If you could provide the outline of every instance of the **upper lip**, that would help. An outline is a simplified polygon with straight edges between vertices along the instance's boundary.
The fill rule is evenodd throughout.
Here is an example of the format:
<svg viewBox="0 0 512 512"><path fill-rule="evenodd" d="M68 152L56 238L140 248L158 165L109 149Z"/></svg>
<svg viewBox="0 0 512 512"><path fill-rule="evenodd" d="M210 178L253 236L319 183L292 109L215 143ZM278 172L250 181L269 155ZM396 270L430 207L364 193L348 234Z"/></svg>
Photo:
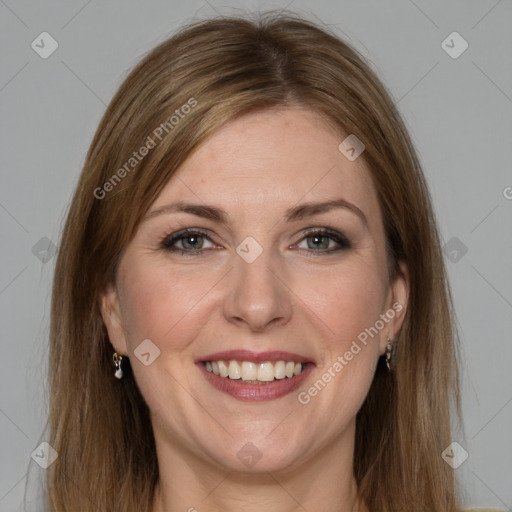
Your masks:
<svg viewBox="0 0 512 512"><path fill-rule="evenodd" d="M255 352L248 350L238 349L240 350L230 350L213 353L200 358L196 362L216 361L225 360L249 361L254 363L284 361L290 362L290 361L303 363L312 362L310 358L299 354L285 351L275 351Z"/></svg>

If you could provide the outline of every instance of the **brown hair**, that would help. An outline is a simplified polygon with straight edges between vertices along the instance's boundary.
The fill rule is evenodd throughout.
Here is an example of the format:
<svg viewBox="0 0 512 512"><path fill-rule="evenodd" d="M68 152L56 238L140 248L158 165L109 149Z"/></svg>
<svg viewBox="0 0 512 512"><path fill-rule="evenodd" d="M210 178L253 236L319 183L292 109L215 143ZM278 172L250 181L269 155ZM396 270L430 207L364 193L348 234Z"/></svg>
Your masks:
<svg viewBox="0 0 512 512"><path fill-rule="evenodd" d="M101 317L99 297L107 285L114 282L117 263L149 206L185 159L222 124L246 113L271 108L303 107L315 110L342 134L354 134L367 146L362 156L368 167L378 194L394 272L399 272L397 261L408 264L410 292L407 312L398 341L395 372L389 374L380 362L371 389L357 417L354 469L360 492L372 512L407 511L451 512L459 509L453 471L443 460L440 453L451 443L450 396L460 420L460 404L454 319L437 228L426 183L408 133L388 93L363 58L357 52L328 30L290 14L265 13L256 21L234 17L206 20L189 25L149 53L126 78L107 109L92 142L64 227L56 266L52 299L49 380L50 387L49 442L60 455L47 472L48 500L51 511L79 510L124 511L149 509L158 475L156 452L148 408L129 370L120 382L113 377L112 349ZM134 152L159 128L166 127L166 132L142 159L127 165ZM179 121L169 121L174 112Z"/></svg>

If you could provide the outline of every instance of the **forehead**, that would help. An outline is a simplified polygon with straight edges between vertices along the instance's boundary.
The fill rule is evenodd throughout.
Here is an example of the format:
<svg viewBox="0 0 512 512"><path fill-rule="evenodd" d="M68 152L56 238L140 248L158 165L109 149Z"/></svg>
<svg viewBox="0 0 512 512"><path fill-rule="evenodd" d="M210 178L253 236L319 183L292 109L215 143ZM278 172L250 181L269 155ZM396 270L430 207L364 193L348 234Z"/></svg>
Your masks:
<svg viewBox="0 0 512 512"><path fill-rule="evenodd" d="M339 133L314 111L296 108L284 110L271 110L252 113L229 122L219 129L188 158L171 178L153 205L156 208L176 199L220 205L229 210L230 206L237 209L237 213L275 211L287 209L295 203L342 198L355 203L370 217L380 216L376 193L369 171L361 157L351 162L337 148L346 135Z"/></svg>

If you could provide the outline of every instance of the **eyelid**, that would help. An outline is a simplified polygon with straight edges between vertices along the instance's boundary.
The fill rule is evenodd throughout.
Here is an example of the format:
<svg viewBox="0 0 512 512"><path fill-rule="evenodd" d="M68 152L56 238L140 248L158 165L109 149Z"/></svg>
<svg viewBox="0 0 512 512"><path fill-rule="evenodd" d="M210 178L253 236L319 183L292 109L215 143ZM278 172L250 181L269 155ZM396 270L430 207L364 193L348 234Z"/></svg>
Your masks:
<svg viewBox="0 0 512 512"><path fill-rule="evenodd" d="M299 248L297 249L313 253L324 254L348 249L352 247L352 243L346 235L336 229L326 226L317 226L315 227L309 227L302 230L298 233L299 239L293 244L289 248L295 247L308 237L316 234L328 237L336 243L337 247L329 249L319 250ZM212 249L213 247L202 248L197 250L191 249L183 249L173 246L176 242L184 238L188 235L200 235L209 241L214 245L219 245L210 234L209 230L203 228L189 227L167 234L160 240L159 247L165 250L180 252L184 254L196 255Z"/></svg>
<svg viewBox="0 0 512 512"><path fill-rule="evenodd" d="M217 245L208 232L208 231L202 228L186 228L167 234L160 240L159 247L168 251L174 250L184 252L191 254L203 252L205 249L193 250L187 250L174 247L173 244L179 240L186 237L188 235L190 236L195 234L200 235L211 242L212 244Z"/></svg>
<svg viewBox="0 0 512 512"><path fill-rule="evenodd" d="M352 248L352 242L345 234L335 229L326 226L322 227L313 227L304 229L299 233L300 239L291 246L294 247L310 236L317 234L328 237L333 240L339 246L329 249L317 251L310 249L297 248L300 250L304 250L310 253L324 254Z"/></svg>
<svg viewBox="0 0 512 512"><path fill-rule="evenodd" d="M312 227L308 227L300 231L298 235L301 239L310 235L319 233L320 234L329 235L340 238L346 241L346 242L350 242L349 238L342 232L337 229L326 226L316 226Z"/></svg>

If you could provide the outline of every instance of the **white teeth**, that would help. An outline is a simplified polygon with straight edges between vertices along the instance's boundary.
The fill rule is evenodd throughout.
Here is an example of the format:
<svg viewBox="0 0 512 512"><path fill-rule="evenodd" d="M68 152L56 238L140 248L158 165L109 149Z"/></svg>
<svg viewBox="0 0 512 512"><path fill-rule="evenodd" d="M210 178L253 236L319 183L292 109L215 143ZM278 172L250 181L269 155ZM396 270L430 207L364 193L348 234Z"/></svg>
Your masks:
<svg viewBox="0 0 512 512"><path fill-rule="evenodd" d="M256 364L252 362L244 361L241 366L241 376L242 380L246 381L251 380L257 380L258 372L257 366Z"/></svg>
<svg viewBox="0 0 512 512"><path fill-rule="evenodd" d="M258 373L257 380L267 382L274 380L275 373L274 369L274 365L270 362L266 362L264 363L260 363L258 369Z"/></svg>
<svg viewBox="0 0 512 512"><path fill-rule="evenodd" d="M274 364L275 371L275 378L278 379L283 379L287 376L286 375L285 371L286 365L284 361L279 361Z"/></svg>
<svg viewBox="0 0 512 512"><path fill-rule="evenodd" d="M235 361L230 361L229 366L229 375L228 373L229 378L234 380L239 379L241 378L240 373L240 368L239 364Z"/></svg>
<svg viewBox="0 0 512 512"><path fill-rule="evenodd" d="M248 361L239 362L234 359L229 361L206 361L205 366L206 370L213 373L218 376L235 380L269 382L275 379L280 380L286 378L291 378L301 373L305 367L304 364L291 361L287 362L281 360L274 363L270 362L256 363Z"/></svg>
<svg viewBox="0 0 512 512"><path fill-rule="evenodd" d="M229 373L229 370L227 366L224 362L225 361L219 361L217 362L219 371L218 375L219 375L222 377L228 377Z"/></svg>

